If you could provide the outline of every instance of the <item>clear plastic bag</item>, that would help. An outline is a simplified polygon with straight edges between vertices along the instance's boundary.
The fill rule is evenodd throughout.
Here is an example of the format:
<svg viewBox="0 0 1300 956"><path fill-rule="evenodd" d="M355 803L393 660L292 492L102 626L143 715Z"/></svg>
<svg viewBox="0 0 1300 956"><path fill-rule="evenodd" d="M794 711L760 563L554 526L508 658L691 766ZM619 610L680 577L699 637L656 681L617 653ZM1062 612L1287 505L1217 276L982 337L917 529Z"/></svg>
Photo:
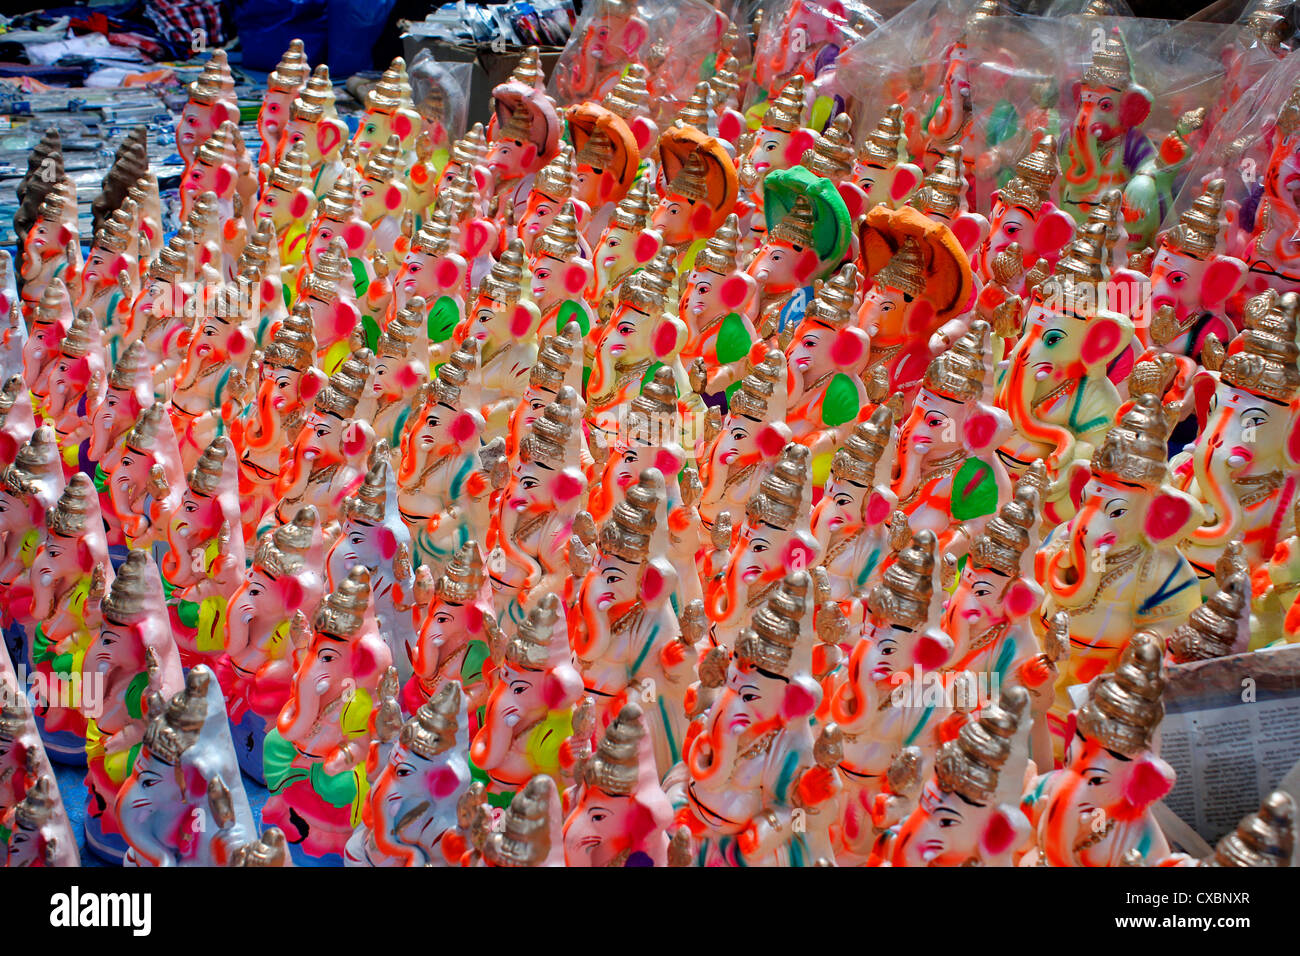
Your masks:
<svg viewBox="0 0 1300 956"><path fill-rule="evenodd" d="M425 129L432 137L435 148L445 148L453 140L462 136L467 128L468 92L474 64L467 62L438 61L428 49L420 49L408 67L408 71L414 103L424 120Z"/></svg>

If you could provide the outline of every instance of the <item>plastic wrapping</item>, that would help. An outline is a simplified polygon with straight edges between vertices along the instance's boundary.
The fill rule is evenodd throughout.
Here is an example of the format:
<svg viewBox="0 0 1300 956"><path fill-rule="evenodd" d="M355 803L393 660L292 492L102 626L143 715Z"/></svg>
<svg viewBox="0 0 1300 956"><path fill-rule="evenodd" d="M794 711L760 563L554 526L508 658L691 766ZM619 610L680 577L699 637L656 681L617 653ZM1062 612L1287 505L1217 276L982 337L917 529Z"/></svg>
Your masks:
<svg viewBox="0 0 1300 956"><path fill-rule="evenodd" d="M468 124L468 94L474 64L467 62L437 61L429 50L421 48L408 68L414 103L424 120L425 131L429 133L435 150L447 150L451 142L464 134Z"/></svg>
<svg viewBox="0 0 1300 956"><path fill-rule="evenodd" d="M731 52L743 63L749 60L748 32L741 23L728 35L732 21L726 12L703 0L596 0L585 8L551 76L550 90L561 106L602 98L617 82L629 63L636 62L648 67L652 109L661 126L672 120L693 93L698 82L712 78L719 60Z"/></svg>
<svg viewBox="0 0 1300 956"><path fill-rule="evenodd" d="M838 95L842 104L847 100L836 83L826 77L819 86L818 81L832 71L840 54L883 26L884 18L874 8L856 0L778 0L765 8L756 44L753 78L746 97L746 112L751 126L757 125L769 99L777 94L796 73L803 76L809 89L816 91L814 95L829 102ZM815 111L814 125L819 128L833 115L830 106Z"/></svg>

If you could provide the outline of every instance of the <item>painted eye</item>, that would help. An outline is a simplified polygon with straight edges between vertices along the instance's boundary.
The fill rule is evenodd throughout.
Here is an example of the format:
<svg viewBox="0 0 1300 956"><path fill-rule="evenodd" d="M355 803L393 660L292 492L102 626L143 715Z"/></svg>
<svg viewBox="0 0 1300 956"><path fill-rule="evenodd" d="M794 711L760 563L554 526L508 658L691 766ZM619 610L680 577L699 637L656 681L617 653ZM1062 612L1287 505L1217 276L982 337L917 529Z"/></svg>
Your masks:
<svg viewBox="0 0 1300 956"><path fill-rule="evenodd" d="M751 703L760 699L758 694L747 692L741 695L741 699L746 703Z"/></svg>
<svg viewBox="0 0 1300 956"><path fill-rule="evenodd" d="M1043 341L1046 347L1054 347L1066 338L1065 333L1059 330L1048 330L1043 337Z"/></svg>
<svg viewBox="0 0 1300 956"><path fill-rule="evenodd" d="M956 819L951 817L942 817L939 822L939 828L950 828L956 826L960 822Z"/></svg>
<svg viewBox="0 0 1300 956"><path fill-rule="evenodd" d="M1112 519L1118 519L1127 513L1127 508L1116 508L1108 513L1108 517Z"/></svg>
<svg viewBox="0 0 1300 956"><path fill-rule="evenodd" d="M616 248L620 245L620 241L617 237L612 237L607 240L606 246L611 249Z"/></svg>

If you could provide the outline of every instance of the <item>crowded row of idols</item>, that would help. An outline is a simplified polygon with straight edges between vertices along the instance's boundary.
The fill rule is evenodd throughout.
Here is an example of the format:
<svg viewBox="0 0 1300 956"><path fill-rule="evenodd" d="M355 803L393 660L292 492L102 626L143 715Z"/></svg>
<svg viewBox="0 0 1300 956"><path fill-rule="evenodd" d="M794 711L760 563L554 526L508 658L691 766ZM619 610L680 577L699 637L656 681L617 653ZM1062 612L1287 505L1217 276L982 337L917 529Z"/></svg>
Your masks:
<svg viewBox="0 0 1300 956"><path fill-rule="evenodd" d="M1205 181L1169 228L1146 237L1128 231L1130 198L1171 188L1173 147L1134 149L1143 115L1122 38L1110 34L1081 79L1080 117L1063 143L1040 129L982 216L968 205L970 158L957 140L909 151L902 106L813 128L797 73L749 130L728 59L671 126L654 125L644 65L629 63L604 95L557 107L531 50L494 94L495 117L449 144L415 107L401 59L374 86L354 136L337 115L326 68L310 69L296 40L269 79L254 145L242 142L230 70L219 50L193 85L179 121L182 227L167 238L142 136L125 140L94 204L94 236L77 236L77 200L53 130L32 156L17 220L22 261L3 260L0 419L0 590L6 650L0 740L0 857L8 866L77 864L80 851L129 865L593 866L814 865L1287 866L1293 857L1294 803L1273 792L1202 860L1170 846L1152 812L1176 781L1157 749L1169 668L1230 654L1266 654L1300 632L1296 486L1300 473L1294 172L1300 141L1300 87L1284 100L1254 226L1226 213L1222 178ZM1077 147L1106 159L1091 193L1061 171ZM84 788L56 787L52 763L86 766ZM270 791L255 817L245 780ZM1126 312L1115 290L1150 292ZM65 809L84 800L84 834Z"/></svg>

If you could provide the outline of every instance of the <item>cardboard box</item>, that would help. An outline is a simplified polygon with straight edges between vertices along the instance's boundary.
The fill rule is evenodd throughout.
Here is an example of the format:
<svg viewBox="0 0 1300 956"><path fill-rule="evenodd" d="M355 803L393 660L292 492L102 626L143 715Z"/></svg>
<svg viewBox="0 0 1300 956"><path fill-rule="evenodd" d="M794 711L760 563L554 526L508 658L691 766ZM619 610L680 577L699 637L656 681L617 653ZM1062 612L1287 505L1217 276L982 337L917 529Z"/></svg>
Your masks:
<svg viewBox="0 0 1300 956"><path fill-rule="evenodd" d="M509 47L496 51L489 45L475 45L453 43L440 39L408 34L402 36L405 58L409 64L421 49L429 49L436 60L442 62L473 63L468 99L468 123L481 122L486 125L490 117L491 103L491 90L509 77L523 54L523 47ZM558 47L542 47L541 52L541 66L548 81L562 50Z"/></svg>

